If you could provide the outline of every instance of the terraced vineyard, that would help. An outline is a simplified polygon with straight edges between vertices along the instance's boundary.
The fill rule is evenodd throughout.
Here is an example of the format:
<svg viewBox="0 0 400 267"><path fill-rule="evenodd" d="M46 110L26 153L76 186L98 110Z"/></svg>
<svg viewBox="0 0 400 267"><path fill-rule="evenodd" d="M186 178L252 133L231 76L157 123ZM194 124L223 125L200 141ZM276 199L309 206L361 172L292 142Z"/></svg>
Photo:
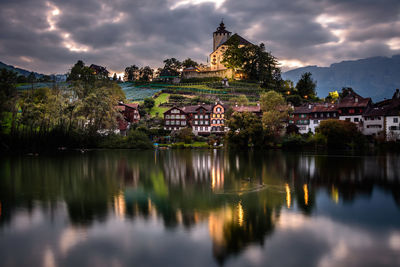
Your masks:
<svg viewBox="0 0 400 267"><path fill-rule="evenodd" d="M119 84L125 93L127 99L131 101L141 101L145 99L146 98L151 97L156 93L162 90L163 89L161 86L157 88L158 87L148 86L144 87L140 86L136 86L132 83L126 82L127 83L123 83Z"/></svg>

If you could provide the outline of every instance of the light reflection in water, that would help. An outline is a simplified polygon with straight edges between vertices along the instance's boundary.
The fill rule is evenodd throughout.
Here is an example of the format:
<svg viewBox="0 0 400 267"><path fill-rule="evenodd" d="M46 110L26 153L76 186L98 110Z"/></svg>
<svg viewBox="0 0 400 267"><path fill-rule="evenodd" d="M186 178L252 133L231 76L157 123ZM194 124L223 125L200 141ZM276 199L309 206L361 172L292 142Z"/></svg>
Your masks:
<svg viewBox="0 0 400 267"><path fill-rule="evenodd" d="M285 184L286 198L286 204L287 208L290 208L291 206L291 197L290 188L288 184L288 183Z"/></svg>
<svg viewBox="0 0 400 267"><path fill-rule="evenodd" d="M114 208L116 216L122 219L126 218L125 217L126 209L125 197L123 192L121 191L119 191L117 195L114 198Z"/></svg>
<svg viewBox="0 0 400 267"><path fill-rule="evenodd" d="M238 221L240 226L243 226L243 219L244 215L243 208L241 202L241 200L238 204L237 213L238 211Z"/></svg>
<svg viewBox="0 0 400 267"><path fill-rule="evenodd" d="M304 195L304 199L305 205L308 205L308 189L307 184L304 184L303 187Z"/></svg>

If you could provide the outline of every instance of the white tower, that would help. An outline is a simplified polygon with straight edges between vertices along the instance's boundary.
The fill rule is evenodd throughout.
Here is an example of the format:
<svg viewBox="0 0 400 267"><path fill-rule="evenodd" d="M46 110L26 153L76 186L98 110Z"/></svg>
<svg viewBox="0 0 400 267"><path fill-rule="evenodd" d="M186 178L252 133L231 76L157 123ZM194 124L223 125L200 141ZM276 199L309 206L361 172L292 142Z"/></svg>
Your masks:
<svg viewBox="0 0 400 267"><path fill-rule="evenodd" d="M230 38L231 34L231 32L227 31L223 22L222 20L220 24L220 25L217 29L213 34L213 51L215 51L218 47L218 46L222 44Z"/></svg>

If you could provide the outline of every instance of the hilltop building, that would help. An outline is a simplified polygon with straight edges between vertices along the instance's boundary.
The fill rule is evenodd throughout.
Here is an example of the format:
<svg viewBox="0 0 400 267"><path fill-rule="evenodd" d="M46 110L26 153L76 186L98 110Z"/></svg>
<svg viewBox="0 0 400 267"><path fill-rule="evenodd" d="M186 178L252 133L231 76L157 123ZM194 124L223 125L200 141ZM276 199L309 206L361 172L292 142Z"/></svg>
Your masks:
<svg viewBox="0 0 400 267"><path fill-rule="evenodd" d="M217 77L224 78L228 77L241 78L240 73L233 73L233 70L226 68L222 62L223 60L223 55L226 50L228 46L234 43L238 43L240 47L249 45L253 45L251 43L236 33L231 36L231 32L226 29L225 25L222 20L220 24L213 34L213 50L209 57L210 59L209 66L205 68L188 68L183 70L182 75L183 78L194 78Z"/></svg>

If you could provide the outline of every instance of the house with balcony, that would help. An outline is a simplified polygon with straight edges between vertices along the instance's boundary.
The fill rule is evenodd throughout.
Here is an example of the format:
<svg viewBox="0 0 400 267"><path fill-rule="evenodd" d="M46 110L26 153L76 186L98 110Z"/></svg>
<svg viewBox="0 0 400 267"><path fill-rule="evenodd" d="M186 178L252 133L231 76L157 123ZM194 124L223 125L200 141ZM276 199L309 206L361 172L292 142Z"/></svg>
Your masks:
<svg viewBox="0 0 400 267"><path fill-rule="evenodd" d="M172 107L164 113L164 129L167 130L179 130L183 128L188 127L188 114L181 108L176 107Z"/></svg>
<svg viewBox="0 0 400 267"><path fill-rule="evenodd" d="M304 104L304 105L297 107L294 108L292 112L290 112L289 117L288 124L293 124L297 126L299 130L299 133L304 134L308 133L310 130L310 123L311 113L313 108L313 104Z"/></svg>
<svg viewBox="0 0 400 267"><path fill-rule="evenodd" d="M187 114L188 124L192 129L193 133L196 135L209 135L211 131L211 120L210 122L212 111L212 106L210 105L195 105L191 106L186 106L181 109Z"/></svg>
<svg viewBox="0 0 400 267"><path fill-rule="evenodd" d="M117 116L118 128L121 134L125 135L127 130L129 129L131 125L139 122L140 120L140 114L138 109L139 105L137 103L127 104L121 102L114 108L119 111L120 115L121 116Z"/></svg>
<svg viewBox="0 0 400 267"><path fill-rule="evenodd" d="M216 102L214 106L212 107L211 122L211 133L216 134L222 134L226 131L225 116L225 111L226 111L228 107L226 106L221 102Z"/></svg>
<svg viewBox="0 0 400 267"><path fill-rule="evenodd" d="M344 97L338 99L338 109L339 119L348 121L352 122L356 124L361 131L363 127L363 115L366 110L372 106L371 98L366 98L362 97L356 93L350 88L343 90Z"/></svg>

